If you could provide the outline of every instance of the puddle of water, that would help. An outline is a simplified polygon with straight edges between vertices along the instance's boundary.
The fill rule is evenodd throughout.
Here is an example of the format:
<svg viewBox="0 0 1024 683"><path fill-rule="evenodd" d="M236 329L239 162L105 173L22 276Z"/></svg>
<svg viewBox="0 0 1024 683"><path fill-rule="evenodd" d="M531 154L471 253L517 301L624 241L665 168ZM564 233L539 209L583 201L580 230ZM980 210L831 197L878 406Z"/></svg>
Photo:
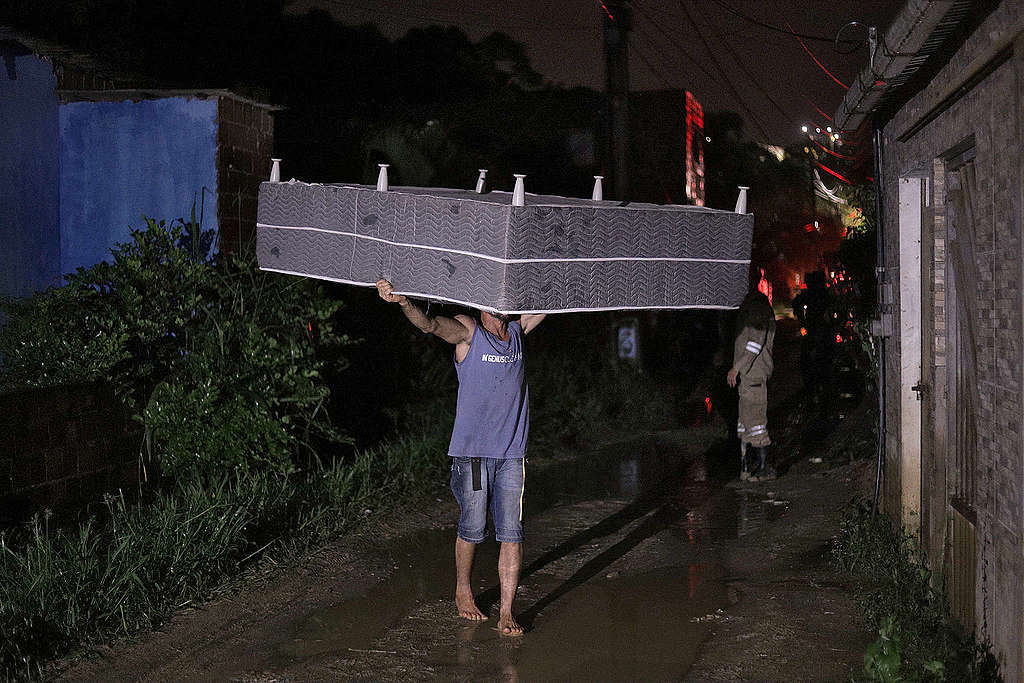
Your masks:
<svg viewBox="0 0 1024 683"><path fill-rule="evenodd" d="M451 652L435 653L438 660L472 671L474 676L509 675L521 670L531 677L580 677L586 670L565 668L582 661L602 678L663 678L681 674L690 663L705 627L688 620L723 605L724 588L707 566L681 559L684 568L619 579L604 579L603 569L650 536L666 529L695 545L707 539L740 536L757 531L784 513L784 507L761 502L765 494L708 487L702 460L685 455L680 448L650 440L612 445L577 461L549 466L529 482L525 510L528 517L555 503L613 497L633 500L630 505L587 529L570 536L524 566L523 583L538 583L531 575L548 564L640 520L634 530L589 561L561 586L543 586L548 596L536 602L526 624L536 631L521 648L486 626L463 628ZM455 582L453 557L454 529L422 532L393 541L387 548L396 567L388 579L375 585L366 595L316 610L276 645L271 664L285 665L355 649L368 649L378 637L402 620L418 603L450 597ZM498 546L491 540L478 546L473 581L481 607L497 598L495 570ZM491 655L478 657L471 654L491 640L504 642L499 651L484 646ZM543 610L557 601L557 609Z"/></svg>
<svg viewBox="0 0 1024 683"><path fill-rule="evenodd" d="M316 610L276 647L275 663L290 663L353 649L366 648L378 637L401 620L416 603L450 596L455 584L453 549L455 529L427 531L398 539L390 545L389 550L396 566L388 580L380 582L364 595ZM492 572L497 560L497 545L485 542L478 547L474 571L474 584L480 584L476 577L486 569Z"/></svg>
<svg viewBox="0 0 1024 683"><path fill-rule="evenodd" d="M768 496L764 491L748 491L728 488L710 491L707 504L691 507L671 528L676 537L685 537L691 545L696 545L715 539L733 539L763 532L769 524L785 516L789 506L788 501Z"/></svg>
<svg viewBox="0 0 1024 683"><path fill-rule="evenodd" d="M499 673L504 680L544 681L579 680L676 680L688 671L707 632L708 614L715 618L717 609L725 605L725 586L709 565L693 565L610 579L599 578L581 585L559 603L558 609L538 618L531 633L524 639L503 638L487 627L467 630L456 642L429 657L432 664L451 673L457 679L477 680Z"/></svg>
<svg viewBox="0 0 1024 683"><path fill-rule="evenodd" d="M668 481L679 479L693 459L694 454L684 452L680 447L658 441L656 437L636 441L611 444L577 460L546 467L541 475L531 478L528 466L527 505L527 514L547 508L553 504L612 497L631 500L661 493Z"/></svg>

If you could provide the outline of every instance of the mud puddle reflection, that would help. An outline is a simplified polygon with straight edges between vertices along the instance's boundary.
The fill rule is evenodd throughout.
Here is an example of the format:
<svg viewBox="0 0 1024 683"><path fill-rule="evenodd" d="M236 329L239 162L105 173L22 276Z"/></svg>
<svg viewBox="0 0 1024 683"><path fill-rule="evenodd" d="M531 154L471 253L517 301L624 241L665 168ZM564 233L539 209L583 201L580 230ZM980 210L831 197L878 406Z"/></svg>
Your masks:
<svg viewBox="0 0 1024 683"><path fill-rule="evenodd" d="M395 564L393 572L387 579L376 584L367 594L316 610L283 642L278 645L276 661L280 663L303 661L321 655L336 654L351 649L367 648L373 641L407 614L411 607L421 601L437 599L449 595L455 584L453 549L455 529L426 531L399 539L388 547ZM494 543L484 543L478 549L475 571L485 566L493 571L497 558L497 549Z"/></svg>
<svg viewBox="0 0 1024 683"><path fill-rule="evenodd" d="M703 564L692 564L684 567L663 569L635 575L598 579L581 585L559 603L559 608L538 623L526 638L504 638L485 625L464 628L456 642L431 656L431 665L451 673L456 680L476 680L498 676L507 681L618 680L677 680L689 669L708 630L703 618L725 604L725 589L714 568Z"/></svg>
<svg viewBox="0 0 1024 683"><path fill-rule="evenodd" d="M431 654L429 659L481 677L501 673L506 666L539 678L578 677L584 670L563 668L562 658L571 663L585 661L602 678L664 678L684 672L701 640L704 627L689 620L723 606L724 587L698 547L701 541L753 533L783 512L785 507L761 503L762 494L712 487L707 483L703 459L677 445L650 438L608 446L571 462L544 464L531 479L529 465L526 507L527 519L553 505L605 498L630 500L622 510L563 540L526 564L521 580L545 597L522 606L525 625L533 631L525 640L501 638L487 621L478 627L462 627L452 646ZM284 665L371 647L373 642L425 601L449 598L455 584L453 555L454 529L426 531L392 541L386 548L394 563L393 572L365 595L316 610L275 646L274 663ZM686 538L694 553L679 559L679 568L607 580L603 569L650 536L663 531ZM473 584L483 610L497 600L496 575L497 544L491 539L477 547ZM570 579L548 587L538 570L583 547L606 545ZM489 655L472 656L481 646Z"/></svg>

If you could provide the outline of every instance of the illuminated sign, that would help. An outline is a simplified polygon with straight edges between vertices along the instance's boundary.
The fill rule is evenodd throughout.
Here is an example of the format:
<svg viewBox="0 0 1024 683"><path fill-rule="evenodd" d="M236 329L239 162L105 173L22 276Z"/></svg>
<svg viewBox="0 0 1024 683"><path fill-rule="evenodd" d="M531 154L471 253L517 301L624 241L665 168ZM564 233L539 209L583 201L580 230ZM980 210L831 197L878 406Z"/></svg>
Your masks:
<svg viewBox="0 0 1024 683"><path fill-rule="evenodd" d="M685 119L686 125L685 140L686 168L685 195L688 203L700 206L705 206L704 148L704 122L702 105L691 92L687 91L686 96Z"/></svg>

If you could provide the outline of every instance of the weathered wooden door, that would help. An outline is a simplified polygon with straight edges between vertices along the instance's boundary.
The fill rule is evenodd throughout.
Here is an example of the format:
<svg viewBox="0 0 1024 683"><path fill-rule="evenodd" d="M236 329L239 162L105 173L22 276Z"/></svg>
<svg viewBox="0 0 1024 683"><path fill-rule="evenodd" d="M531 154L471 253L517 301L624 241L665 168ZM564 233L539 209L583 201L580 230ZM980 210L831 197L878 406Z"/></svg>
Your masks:
<svg viewBox="0 0 1024 683"><path fill-rule="evenodd" d="M947 406L947 480L949 502L947 536L946 577L953 614L968 628L974 627L976 574L976 488L979 408L976 318L978 307L976 296L980 282L976 254L974 201L977 196L973 161L966 160L946 173L947 236L946 282L947 360L948 393Z"/></svg>

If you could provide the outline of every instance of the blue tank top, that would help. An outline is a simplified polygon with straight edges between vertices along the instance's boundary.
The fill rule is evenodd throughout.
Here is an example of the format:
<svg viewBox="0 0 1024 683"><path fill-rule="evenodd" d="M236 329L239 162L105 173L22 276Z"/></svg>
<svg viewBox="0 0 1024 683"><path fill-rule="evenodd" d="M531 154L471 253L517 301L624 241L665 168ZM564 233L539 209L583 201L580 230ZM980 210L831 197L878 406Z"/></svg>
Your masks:
<svg viewBox="0 0 1024 683"><path fill-rule="evenodd" d="M479 323L475 326L468 353L462 362L455 362L459 383L455 422L448 454L453 457L521 458L525 457L529 425L529 402L522 345L523 333L519 322L513 322L508 325L509 338L506 343L488 331Z"/></svg>

